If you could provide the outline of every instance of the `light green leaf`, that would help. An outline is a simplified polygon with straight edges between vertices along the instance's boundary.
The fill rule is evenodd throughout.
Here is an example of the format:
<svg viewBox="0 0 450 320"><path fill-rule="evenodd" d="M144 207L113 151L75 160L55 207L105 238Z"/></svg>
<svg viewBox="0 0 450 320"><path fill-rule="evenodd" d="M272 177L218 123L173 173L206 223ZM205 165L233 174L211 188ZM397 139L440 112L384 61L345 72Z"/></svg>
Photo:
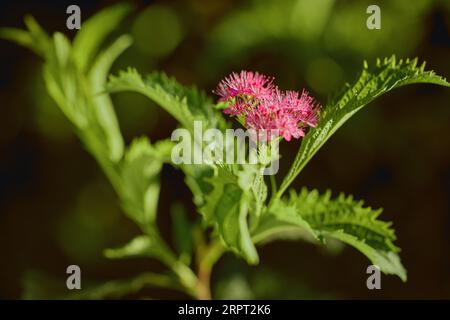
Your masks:
<svg viewBox="0 0 450 320"><path fill-rule="evenodd" d="M99 54L88 74L88 78L91 90L93 94L92 100L95 105L95 110L99 124L101 125L107 136L107 142L109 146L111 160L115 162L121 159L123 152L124 144L117 120L110 97L105 93L101 93L104 89L108 73L113 63L122 52L131 45L131 37L125 35L120 37L105 50Z"/></svg>
<svg viewBox="0 0 450 320"><path fill-rule="evenodd" d="M254 264L258 263L259 259L248 229L248 193L243 190L239 185L236 176L225 167L218 166L213 177L207 180L212 186L212 191L205 196L205 204L199 210L208 224L215 226L217 231L225 246L246 259L249 264Z"/></svg>
<svg viewBox="0 0 450 320"><path fill-rule="evenodd" d="M56 59L58 63L60 68L64 70L66 69L70 58L71 52L71 44L68 38L63 34L59 32L55 32L53 36L53 39L56 56Z"/></svg>
<svg viewBox="0 0 450 320"><path fill-rule="evenodd" d="M237 179L239 187L243 190L248 194L249 206L250 211L255 217L259 217L265 205L265 201L267 197L268 190L264 180L264 177L261 173L261 166L252 164L242 164L242 170L237 170Z"/></svg>
<svg viewBox="0 0 450 320"><path fill-rule="evenodd" d="M265 207L265 202L267 198L268 190L267 186L264 180L264 176L257 172L254 177L253 181L251 183L251 189L252 201L250 202L253 206L252 207L252 211L256 217L260 216Z"/></svg>
<svg viewBox="0 0 450 320"><path fill-rule="evenodd" d="M73 63L71 51L71 46L70 42L64 34L56 32L53 36L52 40L49 44L45 57L45 63L43 71L45 81L49 94L55 101L61 110L72 123L79 129L88 127L91 116L89 113L88 103L83 85Z"/></svg>
<svg viewBox="0 0 450 320"><path fill-rule="evenodd" d="M141 257L146 256L153 257L155 254L155 249L154 251L155 246L154 242L149 237L145 235L140 235L142 236L138 236L125 245L121 247L112 249L106 249L104 252L105 257L112 259L132 257Z"/></svg>
<svg viewBox="0 0 450 320"><path fill-rule="evenodd" d="M129 10L129 5L117 5L103 11L84 23L82 29L78 32L73 46L65 35L59 32L54 33L53 37L49 37L32 16L25 16L25 22L30 32L13 29L0 29L0 36L10 39L30 48L40 55L45 59L44 77L48 91L63 112L77 128L87 147L99 161L107 162L103 158L108 158L114 162L118 162L123 154L123 141L112 105L109 98L106 94L100 94L104 87L109 69L113 62L122 51L130 45L130 37L122 36L104 51L100 55L95 61L91 61L100 46L100 41L110 32ZM87 70L76 67L80 60L86 59L83 63L94 63L92 70L87 75Z"/></svg>
<svg viewBox="0 0 450 320"><path fill-rule="evenodd" d="M302 238L309 241L317 241L318 237L316 233L309 224L299 213L295 205L294 204L279 200L275 200L261 218L256 229L252 231L252 238L255 243L262 242L267 242L276 239L282 238L286 239L293 238Z"/></svg>
<svg viewBox="0 0 450 320"><path fill-rule="evenodd" d="M354 85L350 86L340 99L327 105L321 112L318 125L310 130L303 139L301 146L293 163L288 173L281 184L278 196L282 194L303 169L310 160L323 145L336 131L340 127L354 114L374 99L391 90L408 84L421 83L427 83L445 86L450 86L450 84L443 78L437 75L432 71L425 71L425 64L417 67L418 59L409 59L396 61L395 56L390 57L392 58L377 61L375 68L371 71L365 61L364 68L359 78Z"/></svg>
<svg viewBox="0 0 450 320"><path fill-rule="evenodd" d="M51 44L51 40L47 33L43 30L34 18L30 15L26 15L24 19L25 24L27 27L33 40L33 45L35 49L34 51L38 52L39 55L45 57L48 51Z"/></svg>
<svg viewBox="0 0 450 320"><path fill-rule="evenodd" d="M171 250L160 236L155 225L150 227L146 228L146 235L137 236L124 246L117 248L106 249L104 252L105 257L112 259L120 259L133 257L138 258L147 257L159 259L176 274L180 283L188 288L192 287L196 281L196 277L188 267L174 256Z"/></svg>
<svg viewBox="0 0 450 320"><path fill-rule="evenodd" d="M20 29L12 28L0 28L0 38L11 41L15 42L18 44L28 48L34 51L38 54L39 54L39 50L37 50L36 46L30 33L26 31Z"/></svg>
<svg viewBox="0 0 450 320"><path fill-rule="evenodd" d="M170 157L170 151L171 141L162 141L153 146L150 143L147 138L143 138L135 139L127 151L123 162L121 175L122 181L119 194L124 208L128 215L142 226L146 226L155 222L160 187L159 176L163 163Z"/></svg>
<svg viewBox="0 0 450 320"><path fill-rule="evenodd" d="M147 257L159 259L169 266L180 264L172 253L170 249L161 238L155 226L151 226L146 230L146 234L137 236L123 246L116 248L104 249L104 257L111 259L121 259L134 257L135 258L140 258Z"/></svg>
<svg viewBox="0 0 450 320"><path fill-rule="evenodd" d="M103 41L117 26L130 11L132 7L127 3L121 3L103 10L89 19L83 22L80 30L77 34L73 42L73 48L74 60L81 71L86 71L87 67L93 60Z"/></svg>

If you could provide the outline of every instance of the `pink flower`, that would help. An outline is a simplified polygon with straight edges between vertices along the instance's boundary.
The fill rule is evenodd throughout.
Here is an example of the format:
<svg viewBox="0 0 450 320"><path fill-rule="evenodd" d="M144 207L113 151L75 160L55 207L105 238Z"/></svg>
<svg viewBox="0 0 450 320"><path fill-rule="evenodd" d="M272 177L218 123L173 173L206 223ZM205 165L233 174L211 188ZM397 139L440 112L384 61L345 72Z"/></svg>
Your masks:
<svg viewBox="0 0 450 320"><path fill-rule="evenodd" d="M276 88L271 97L261 100L259 105L249 110L246 115L246 127L257 130L278 130L280 136L282 136L286 141L290 141L293 136L296 139L305 136L304 128L308 126L315 126L317 122L316 115L316 108L313 99L308 95L306 91L303 91L301 97L296 91L290 91L283 93Z"/></svg>
<svg viewBox="0 0 450 320"><path fill-rule="evenodd" d="M218 101L227 101L230 103L230 107L224 110L224 113L232 115L238 115L244 113L248 107L251 107L254 103L258 103L259 100L269 97L272 93L273 88L272 79L264 75L262 75L257 72L242 71L239 73L233 73L220 82L217 88L214 92L221 97Z"/></svg>
<svg viewBox="0 0 450 320"><path fill-rule="evenodd" d="M293 91L282 92L272 84L272 80L261 74L242 71L239 75L234 73L220 83L216 92L221 96L220 101L227 101L232 105L223 112L232 115L240 115L244 117L246 127L257 131L260 136L262 135L270 139L274 136L273 132L289 141L293 138L298 139L304 136L306 127L315 127L317 124L317 114L319 106L309 94L304 89L300 95L299 92Z"/></svg>
<svg viewBox="0 0 450 320"><path fill-rule="evenodd" d="M308 126L313 127L317 126L317 112L319 108L319 105L315 103L314 99L310 96L306 90L303 90L301 95L299 97L299 92L295 91L287 91L284 96L284 109L288 112L299 122Z"/></svg>

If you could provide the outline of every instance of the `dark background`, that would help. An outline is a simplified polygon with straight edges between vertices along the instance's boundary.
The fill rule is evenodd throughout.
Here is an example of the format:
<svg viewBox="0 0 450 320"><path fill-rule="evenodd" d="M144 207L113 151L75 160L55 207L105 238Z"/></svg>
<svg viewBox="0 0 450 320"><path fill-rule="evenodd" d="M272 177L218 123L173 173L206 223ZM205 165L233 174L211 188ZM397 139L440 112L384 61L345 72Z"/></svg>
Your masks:
<svg viewBox="0 0 450 320"><path fill-rule="evenodd" d="M295 189L303 186L352 194L374 208L383 207L382 219L394 222L403 262L408 271L408 283L403 283L394 276L382 276L382 290L369 291L365 285L368 260L358 252L348 247L328 251L302 242L276 242L259 249L262 263L257 267L248 267L229 253L220 261L213 275L213 296L220 298L450 298L450 89L427 85L415 85L396 90L377 100L346 123L317 155L294 184ZM185 84L195 84L209 92L228 72L242 69L255 70L275 76L285 90L306 87L322 103L347 81L355 79L364 59L373 62L376 58L395 54L399 57L417 57L427 61L427 68L450 78L450 1L297 1L291 0L243 1L181 0L177 1L133 1L137 8L124 23L120 32L130 32L136 42L117 62L113 72L130 65L145 73L156 69L163 70ZM71 264L81 265L84 281L99 282L133 275L142 271L163 269L157 262L143 260L111 261L101 258L103 248L122 244L138 231L121 213L113 192L93 159L83 150L70 125L47 95L41 77L41 61L32 52L0 39L0 298L55 297L54 288L65 283L65 268ZM79 4L83 20L114 1L2 1L0 8L0 27L23 27L22 17L30 12L47 31L61 31L71 37L76 33L65 28L67 5ZM124 93L113 97L123 133L127 142L137 135L147 134L153 141L168 136L176 123L165 113L143 97ZM184 185L181 173L168 167L163 170L158 222L167 240L171 238L169 210L173 203L182 203L195 219L190 192ZM366 8L370 3L381 6L382 30L368 30ZM284 143L279 179L283 176L299 145L298 141ZM166 297L183 297L172 292L144 291L137 296Z"/></svg>

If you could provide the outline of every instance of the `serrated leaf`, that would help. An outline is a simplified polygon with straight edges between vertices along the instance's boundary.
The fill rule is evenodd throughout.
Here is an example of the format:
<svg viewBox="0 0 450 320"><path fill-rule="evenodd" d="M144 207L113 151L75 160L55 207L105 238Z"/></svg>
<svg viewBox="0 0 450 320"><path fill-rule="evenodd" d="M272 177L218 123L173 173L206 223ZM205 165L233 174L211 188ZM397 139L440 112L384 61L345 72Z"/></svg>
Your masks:
<svg viewBox="0 0 450 320"><path fill-rule="evenodd" d="M392 243L396 238L394 230L390 228L391 223L378 220L378 217L383 210L379 209L375 210L369 207L364 207L362 201L355 201L352 196L346 196L342 193L335 199L331 199L331 192L327 192L322 195L316 190L309 191L304 188L298 195L292 190L290 195L289 202L301 215L310 225L313 229L322 232L341 230L345 233L356 236L361 241L365 242L372 247L386 251L398 252L400 250Z"/></svg>
<svg viewBox="0 0 450 320"><path fill-rule="evenodd" d="M135 69L130 68L126 71L121 71L118 76L111 76L106 88L109 92L132 91L140 93L154 101L170 114L183 126L188 129L193 130L193 121L197 120L202 121L203 128L225 128L225 122L221 114L213 108L213 104L210 98L195 88L188 88L181 85L174 79L169 77L163 73L154 72L150 74L144 79Z"/></svg>
<svg viewBox="0 0 450 320"><path fill-rule="evenodd" d="M393 244L396 238L394 231L391 227L391 223L378 220L381 209L376 210L363 206L363 201L355 201L351 196L339 195L336 199L331 199L331 192L327 192L322 195L316 190L309 191L305 188L298 194L293 190L288 198L284 198L271 208L270 213L262 216L262 220L258 228L252 234L255 241L263 241L267 238L282 234L288 229L292 230L292 226L297 222L303 231L308 231L308 235L321 238L332 237L351 245L363 253L386 274L394 274L398 276L404 281L406 280L406 272L397 254L400 249Z"/></svg>
<svg viewBox="0 0 450 320"><path fill-rule="evenodd" d="M327 235L343 242L352 246L357 249L365 255L373 264L377 266L386 274L390 274L397 275L404 283L407 279L407 272L401 262L398 254L392 251L375 250L375 249L363 241L362 241L357 238L340 230L338 231L330 232L326 232Z"/></svg>
<svg viewBox="0 0 450 320"><path fill-rule="evenodd" d="M392 58L377 61L375 68L371 71L365 61L364 68L357 81L344 92L340 99L327 105L321 112L318 125L310 130L303 139L300 148L294 161L288 173L281 184L278 195L282 194L303 169L310 160L323 145L336 131L340 127L354 114L374 99L391 90L408 84L421 83L427 83L445 86L450 86L450 84L443 78L437 75L432 71L424 71L424 64L418 68L416 59L411 60L409 59L396 61L395 56L390 57Z"/></svg>

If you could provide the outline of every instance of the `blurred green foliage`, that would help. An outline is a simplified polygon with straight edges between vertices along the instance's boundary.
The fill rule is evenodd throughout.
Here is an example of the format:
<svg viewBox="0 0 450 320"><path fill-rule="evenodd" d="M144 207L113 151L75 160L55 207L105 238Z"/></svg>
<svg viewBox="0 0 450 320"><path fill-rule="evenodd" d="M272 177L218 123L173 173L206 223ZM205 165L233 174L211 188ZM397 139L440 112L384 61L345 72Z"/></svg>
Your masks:
<svg viewBox="0 0 450 320"><path fill-rule="evenodd" d="M134 22L132 28L132 34L137 48L150 58L155 58L164 57L172 53L182 39L183 33L181 23L175 12L168 7L159 5L154 5L147 8L140 13Z"/></svg>

